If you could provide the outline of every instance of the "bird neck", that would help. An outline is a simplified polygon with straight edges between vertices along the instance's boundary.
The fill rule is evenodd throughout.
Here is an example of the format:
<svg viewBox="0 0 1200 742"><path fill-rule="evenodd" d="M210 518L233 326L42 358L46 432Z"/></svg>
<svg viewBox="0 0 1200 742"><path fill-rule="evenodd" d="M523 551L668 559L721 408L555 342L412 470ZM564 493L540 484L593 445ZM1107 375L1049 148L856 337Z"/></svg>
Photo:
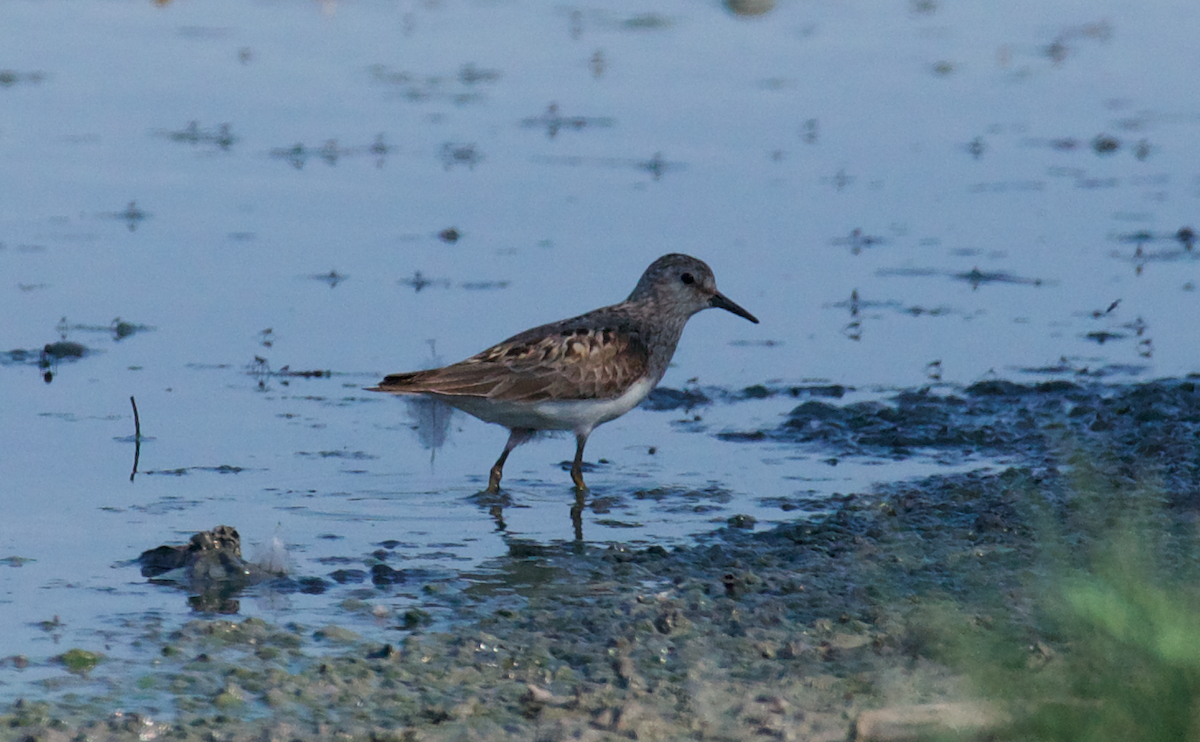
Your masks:
<svg viewBox="0 0 1200 742"><path fill-rule="evenodd" d="M648 374L657 382L663 375L669 365L690 315L674 312L660 312L654 300L642 302L645 312L656 317L655 321L642 323L640 333L651 351Z"/></svg>

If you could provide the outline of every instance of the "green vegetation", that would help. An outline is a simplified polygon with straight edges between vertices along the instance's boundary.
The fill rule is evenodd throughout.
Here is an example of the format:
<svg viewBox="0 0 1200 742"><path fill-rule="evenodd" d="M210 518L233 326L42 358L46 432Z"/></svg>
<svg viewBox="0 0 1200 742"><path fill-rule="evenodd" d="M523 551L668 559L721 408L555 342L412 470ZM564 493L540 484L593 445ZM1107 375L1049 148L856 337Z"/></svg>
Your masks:
<svg viewBox="0 0 1200 742"><path fill-rule="evenodd" d="M1074 494L1056 506L1041 499L1034 517L1041 553L1031 571L1030 607L1012 606L994 622L965 617L957 607L935 609L936 618L926 614L925 632L950 629L944 648L950 663L978 680L982 694L1006 702L1014 721L998 738L1093 742L1139 740L1144 742L1200 740L1200 580L1196 580L1200 552L1190 513L1171 504L1158 487L1133 484L1121 485L1090 470L1076 478Z"/></svg>
<svg viewBox="0 0 1200 742"><path fill-rule="evenodd" d="M85 674L94 668L101 661L102 655L77 648L73 648L58 656L56 660L65 666L68 671L78 674Z"/></svg>

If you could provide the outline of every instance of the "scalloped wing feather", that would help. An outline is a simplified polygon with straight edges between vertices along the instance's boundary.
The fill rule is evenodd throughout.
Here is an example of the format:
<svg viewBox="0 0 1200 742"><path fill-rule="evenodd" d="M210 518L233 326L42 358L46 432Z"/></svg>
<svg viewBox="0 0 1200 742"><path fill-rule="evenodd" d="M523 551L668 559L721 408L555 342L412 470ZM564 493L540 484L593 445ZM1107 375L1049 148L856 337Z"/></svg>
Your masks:
<svg viewBox="0 0 1200 742"><path fill-rule="evenodd" d="M638 333L605 327L572 326L568 321L522 333L461 362L437 369L388 376L373 390L397 393L423 393L437 395L478 397L516 402L604 399L620 396L630 385L646 374L649 364L649 350Z"/></svg>

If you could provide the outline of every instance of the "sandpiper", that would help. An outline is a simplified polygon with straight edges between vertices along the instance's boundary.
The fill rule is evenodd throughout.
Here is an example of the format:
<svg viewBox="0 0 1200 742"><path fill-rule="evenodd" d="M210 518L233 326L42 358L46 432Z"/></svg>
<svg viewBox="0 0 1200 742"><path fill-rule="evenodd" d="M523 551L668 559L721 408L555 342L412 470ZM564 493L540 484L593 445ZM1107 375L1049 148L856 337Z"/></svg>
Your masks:
<svg viewBox="0 0 1200 742"><path fill-rule="evenodd" d="M625 301L572 318L529 329L461 362L435 369L389 375L371 391L424 395L511 430L506 446L490 471L487 493L498 493L504 463L512 450L541 430L573 431L578 444L570 476L579 491L586 491L582 470L584 447L593 428L629 412L644 399L664 375L686 323L693 314L710 307L722 308L757 324L758 319L718 291L711 269L703 261L683 254L668 254L651 263Z"/></svg>

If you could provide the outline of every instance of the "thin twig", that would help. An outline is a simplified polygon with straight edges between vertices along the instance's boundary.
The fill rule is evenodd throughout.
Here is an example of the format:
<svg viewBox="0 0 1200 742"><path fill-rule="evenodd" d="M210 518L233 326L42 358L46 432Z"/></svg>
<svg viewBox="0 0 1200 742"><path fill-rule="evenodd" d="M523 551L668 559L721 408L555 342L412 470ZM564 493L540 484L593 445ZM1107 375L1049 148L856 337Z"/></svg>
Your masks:
<svg viewBox="0 0 1200 742"><path fill-rule="evenodd" d="M130 481L133 482L136 475L140 456L140 445L142 438L140 427L140 420L135 399L131 396L131 402L135 423L135 455L132 472L131 471Z"/></svg>

